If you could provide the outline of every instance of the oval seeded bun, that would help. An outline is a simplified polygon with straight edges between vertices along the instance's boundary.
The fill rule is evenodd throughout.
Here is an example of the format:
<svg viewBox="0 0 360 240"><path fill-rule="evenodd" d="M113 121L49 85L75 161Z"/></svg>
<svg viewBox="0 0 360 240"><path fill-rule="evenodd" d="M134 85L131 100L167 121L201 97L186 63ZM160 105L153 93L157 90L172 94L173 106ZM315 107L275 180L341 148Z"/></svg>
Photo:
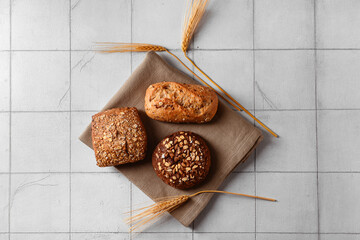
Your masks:
<svg viewBox="0 0 360 240"><path fill-rule="evenodd" d="M146 113L150 118L161 121L179 123L203 123L211 121L217 112L218 104L218 99L216 93L211 89L204 86L193 84L182 84L174 82L160 82L149 86L146 91L145 98L145 109Z"/></svg>

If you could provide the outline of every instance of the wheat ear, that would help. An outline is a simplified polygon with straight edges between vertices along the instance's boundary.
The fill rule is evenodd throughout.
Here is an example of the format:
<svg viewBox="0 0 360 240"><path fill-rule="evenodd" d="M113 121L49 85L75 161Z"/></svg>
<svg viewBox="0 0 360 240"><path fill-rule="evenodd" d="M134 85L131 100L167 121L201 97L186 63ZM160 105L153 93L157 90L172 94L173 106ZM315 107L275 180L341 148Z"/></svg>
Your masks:
<svg viewBox="0 0 360 240"><path fill-rule="evenodd" d="M229 194L248 197L253 198L275 202L275 199L256 196L238 193L224 191L212 190L203 190L205 191L200 191L190 195L185 195L170 197L161 198L159 201L149 206L138 209L131 211L132 214L141 210L143 211L125 219L125 222L131 226L129 230L131 232L137 230L145 225L155 221L159 220L161 216L167 212L170 212L176 209L186 202L191 198L204 193L218 193Z"/></svg>
<svg viewBox="0 0 360 240"><path fill-rule="evenodd" d="M188 4L187 11L185 15L185 18L182 33L182 40L181 47L182 51L186 52L190 44L190 42L195 32L195 31L199 24L201 19L204 15L208 0L188 0Z"/></svg>
<svg viewBox="0 0 360 240"><path fill-rule="evenodd" d="M181 48L185 56L192 65L200 72L212 83L224 94L235 103L239 107L235 109L242 110L245 112L253 119L270 133L275 137L279 136L269 128L254 116L229 94L214 81L197 66L187 55L187 50L189 46L190 42L199 23L201 19L205 12L208 0L188 0L188 7L185 15L185 19L183 31L182 36L182 43Z"/></svg>
<svg viewBox="0 0 360 240"><path fill-rule="evenodd" d="M166 51L168 50L164 47L157 45L148 44L140 43L127 43L107 42L98 42L96 46L98 51L106 53L123 52L138 52L159 51Z"/></svg>

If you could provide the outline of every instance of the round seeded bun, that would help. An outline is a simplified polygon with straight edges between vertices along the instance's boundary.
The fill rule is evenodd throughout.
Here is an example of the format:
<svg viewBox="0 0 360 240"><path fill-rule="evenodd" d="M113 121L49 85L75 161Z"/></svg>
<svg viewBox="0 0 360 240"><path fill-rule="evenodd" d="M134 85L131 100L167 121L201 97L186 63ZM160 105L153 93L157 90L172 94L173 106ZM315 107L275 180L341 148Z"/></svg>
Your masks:
<svg viewBox="0 0 360 240"><path fill-rule="evenodd" d="M167 184L175 188L182 189L190 188L202 182L206 177L209 171L211 163L210 152L204 140L198 135L192 132L180 131L181 132L176 132L167 137L160 142L155 149L152 156L152 165L157 175Z"/></svg>

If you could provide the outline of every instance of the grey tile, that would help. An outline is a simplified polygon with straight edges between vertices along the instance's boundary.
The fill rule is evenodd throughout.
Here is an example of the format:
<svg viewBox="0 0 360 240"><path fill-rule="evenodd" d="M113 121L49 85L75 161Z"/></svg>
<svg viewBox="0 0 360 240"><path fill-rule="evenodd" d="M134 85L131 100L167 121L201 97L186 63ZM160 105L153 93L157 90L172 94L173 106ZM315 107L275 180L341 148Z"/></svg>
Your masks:
<svg viewBox="0 0 360 240"><path fill-rule="evenodd" d="M49 240L47 239L56 240L69 240L69 234L67 233L31 233L13 234L12 232L11 236L11 240Z"/></svg>
<svg viewBox="0 0 360 240"><path fill-rule="evenodd" d="M101 168L96 165L96 161L94 151L87 146L79 140L79 136L84 132L86 128L91 122L91 116L97 112L72 112L71 115L71 168L72 172L119 172L113 167L101 167Z"/></svg>
<svg viewBox="0 0 360 240"><path fill-rule="evenodd" d="M9 234L7 233L0 233L0 240L9 240Z"/></svg>
<svg viewBox="0 0 360 240"><path fill-rule="evenodd" d="M256 201L256 228L257 232L276 232L289 233L293 232L302 233L316 233L318 230L318 220L317 215L318 211L317 206L317 177L316 173L257 173L256 186L257 195L259 196L275 198L278 202L261 201L261 200Z"/></svg>
<svg viewBox="0 0 360 240"><path fill-rule="evenodd" d="M169 214L168 215L167 213L163 216L157 221L150 225L146 225L144 228L138 229L138 231L153 232L192 232L192 228L190 227L185 227L178 221ZM133 210L140 209L140 208L148 206L154 203L150 198L146 196L143 192L134 185L132 187L132 198Z"/></svg>
<svg viewBox="0 0 360 240"><path fill-rule="evenodd" d="M242 105L246 108L253 109L253 53L250 51L238 51L194 51L194 60L198 67L203 71L215 82L219 85L229 94ZM203 76L199 71L195 71L200 77L214 87L216 91L221 92Z"/></svg>
<svg viewBox="0 0 360 240"><path fill-rule="evenodd" d="M90 49L94 47L96 42L131 42L131 1L123 0L109 0L105 1L91 0L84 1L78 0L71 0L71 41L72 49L78 49L82 50L86 49Z"/></svg>
<svg viewBox="0 0 360 240"><path fill-rule="evenodd" d="M196 219L194 223L194 232L251 232L255 231L255 200L251 198L222 194L218 194L213 197L211 201L200 215ZM254 173L234 173L229 176L221 189L225 191L254 195L255 194L254 177Z"/></svg>
<svg viewBox="0 0 360 240"><path fill-rule="evenodd" d="M49 111L70 110L70 98L69 59L69 52L51 51L32 51L30 52L16 52L12 53L12 78L11 82L12 88L12 110L17 111Z"/></svg>
<svg viewBox="0 0 360 240"><path fill-rule="evenodd" d="M118 90L130 75L131 71L130 53L114 54L103 54L90 51L86 52L72 52L72 84L71 86L72 110L90 110L94 111L102 109L103 107Z"/></svg>
<svg viewBox="0 0 360 240"><path fill-rule="evenodd" d="M145 58L147 53L145 52L133 52L131 57L132 71L133 72L135 71L137 67L139 67L142 62ZM157 52L157 54L161 56L165 59L166 56L166 62L170 64L171 56L168 56L167 53ZM182 57L182 53L181 50L176 50L178 51L172 51L172 53L173 53L179 57L179 58ZM173 66L179 62L175 60L172 63ZM177 67L180 71L181 66L180 64L175 66ZM184 68L185 69L181 69L183 71L187 70Z"/></svg>
<svg viewBox="0 0 360 240"><path fill-rule="evenodd" d="M359 200L360 196L360 191L358 187L360 179L360 173L319 173L319 182L320 226L320 233L360 233L360 227L359 214L360 208L360 204Z"/></svg>
<svg viewBox="0 0 360 240"><path fill-rule="evenodd" d="M69 120L70 114L65 112L59 113L50 112L46 113L13 113L11 129L12 135L11 139L12 157L11 159L12 163L12 172L68 172L70 165L70 151Z"/></svg>
<svg viewBox="0 0 360 240"><path fill-rule="evenodd" d="M256 238L258 240L318 240L318 234L282 234L284 233L278 234L273 234L257 233Z"/></svg>
<svg viewBox="0 0 360 240"><path fill-rule="evenodd" d="M232 49L236 48L251 49L253 46L253 0L230 0L226 1L209 1L207 11L204 16L198 31L195 35L194 40L195 48L214 49Z"/></svg>
<svg viewBox="0 0 360 240"><path fill-rule="evenodd" d="M115 174L103 173L81 173L79 174L72 174L71 191L72 191L71 206L71 226L72 232L126 232L129 228L121 219L125 217L124 213L128 212L130 207L129 182L123 175L114 173Z"/></svg>
<svg viewBox="0 0 360 240"><path fill-rule="evenodd" d="M129 234L127 233L72 233L71 235L71 239L74 240L97 240L101 239L106 240L124 240L129 239Z"/></svg>
<svg viewBox="0 0 360 240"><path fill-rule="evenodd" d="M360 234L320 234L320 240L359 240L360 236Z"/></svg>
<svg viewBox="0 0 360 240"><path fill-rule="evenodd" d="M145 0L133 0L133 12L132 23L133 27L132 32L133 42L140 43L147 43L159 45L172 49L181 49L181 34L186 6L186 2L182 1L172 0L162 1L164 0L155 0L151 1Z"/></svg>
<svg viewBox="0 0 360 240"><path fill-rule="evenodd" d="M314 52L306 50L294 50L292 51L256 51L255 56L255 95L256 109L315 109L315 71L314 66L315 60Z"/></svg>
<svg viewBox="0 0 360 240"><path fill-rule="evenodd" d="M255 240L255 233L194 233L194 240L232 240L236 239L247 240Z"/></svg>
<svg viewBox="0 0 360 240"><path fill-rule="evenodd" d="M316 124L315 111L256 111L256 117L279 135L279 138L275 138L265 130L263 130L265 137L263 141L258 147L256 153L256 171L317 171L316 160Z"/></svg>
<svg viewBox="0 0 360 240"><path fill-rule="evenodd" d="M152 240L164 239L179 240L191 240L192 238L192 237L191 233L180 233L174 232L176 233L135 233L131 235L133 235L133 239L138 239L143 240L141 239Z"/></svg>
<svg viewBox="0 0 360 240"><path fill-rule="evenodd" d="M11 186L11 200L10 204L11 214L10 218L11 222L11 232L65 232L69 231L69 174L49 174L16 174L12 175Z"/></svg>
<svg viewBox="0 0 360 240"><path fill-rule="evenodd" d="M10 152L10 148L9 141L10 143L9 132L9 128L10 128L9 124L10 118L9 113L0 113L0 172L9 172L9 164Z"/></svg>
<svg viewBox="0 0 360 240"><path fill-rule="evenodd" d="M10 53L8 52L0 52L0 111L9 111L10 109Z"/></svg>
<svg viewBox="0 0 360 240"><path fill-rule="evenodd" d="M314 5L312 0L295 0L291 1L285 0L255 0L255 48L310 48L314 47L314 11L313 9Z"/></svg>
<svg viewBox="0 0 360 240"><path fill-rule="evenodd" d="M360 51L338 50L336 51L317 51L317 66L318 64L317 76L318 107L322 109L339 109L360 108L360 94L359 96L360 82L358 78L360 71Z"/></svg>
<svg viewBox="0 0 360 240"><path fill-rule="evenodd" d="M356 0L345 0L341 1L331 0L316 0L316 25L317 47L324 48L360 48L360 31L359 27L360 21L360 15L358 14L360 9L360 2Z"/></svg>
<svg viewBox="0 0 360 240"><path fill-rule="evenodd" d="M1 8L0 15L0 36L1 34L0 43L0 50L9 50L10 48L10 1L0 1L0 10Z"/></svg>
<svg viewBox="0 0 360 240"><path fill-rule="evenodd" d="M0 232L8 232L9 228L8 216L9 212L9 175L7 174L0 174Z"/></svg>
<svg viewBox="0 0 360 240"><path fill-rule="evenodd" d="M60 50L69 49L69 0L54 1L40 0L35 0L30 2L25 0L17 0L12 3L12 16L11 20L12 32L12 49L29 50L51 50L58 49Z"/></svg>
<svg viewBox="0 0 360 240"><path fill-rule="evenodd" d="M360 128L360 110L340 110L336 111L318 111L318 149L319 171L360 171L360 164L359 160L360 150L357 146L359 146L360 142L358 135Z"/></svg>

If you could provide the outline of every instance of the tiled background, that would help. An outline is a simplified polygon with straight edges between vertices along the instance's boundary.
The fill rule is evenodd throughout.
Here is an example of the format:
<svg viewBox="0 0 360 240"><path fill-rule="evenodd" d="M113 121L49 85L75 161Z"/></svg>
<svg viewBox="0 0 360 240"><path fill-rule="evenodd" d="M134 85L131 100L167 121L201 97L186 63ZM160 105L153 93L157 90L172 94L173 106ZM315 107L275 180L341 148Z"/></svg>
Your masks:
<svg viewBox="0 0 360 240"><path fill-rule="evenodd" d="M277 140L264 131L265 140L249 160L228 177L221 189L276 198L280 201L275 203L230 196L215 196L209 205L189 228L185 228L172 218L165 218L141 234L129 235L122 213L149 199L113 168L96 168L93 152L76 139L90 120L90 116L99 110L123 83L144 57L143 53L112 54L108 55L96 53L93 49L94 42L101 41L144 42L164 45L180 56L181 28L186 5L184 0L0 0L0 240L91 239L193 239L298 240L303 239L338 240L360 240L360 13L360 0L211 0L207 12L191 47L190 55L203 69L258 117L281 136ZM162 54L170 63L183 70L172 58Z"/></svg>

